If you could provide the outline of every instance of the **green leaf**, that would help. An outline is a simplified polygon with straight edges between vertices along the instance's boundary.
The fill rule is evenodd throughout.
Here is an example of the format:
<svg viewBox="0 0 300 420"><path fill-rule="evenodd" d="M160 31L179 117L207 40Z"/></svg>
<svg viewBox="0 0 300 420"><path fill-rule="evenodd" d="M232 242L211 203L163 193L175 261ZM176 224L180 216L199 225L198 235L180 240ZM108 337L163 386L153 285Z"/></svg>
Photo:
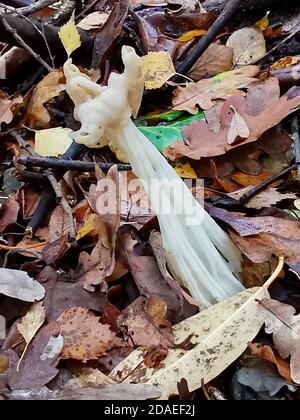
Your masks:
<svg viewBox="0 0 300 420"><path fill-rule="evenodd" d="M191 115L180 111L173 111L158 115L153 115L141 118L136 121L136 124L141 132L152 142L157 149L161 152L175 141L179 141L183 142L182 129L186 126L196 121L204 119L204 114L201 112L195 115ZM153 123L155 122L160 122L160 125L148 125L148 123Z"/></svg>

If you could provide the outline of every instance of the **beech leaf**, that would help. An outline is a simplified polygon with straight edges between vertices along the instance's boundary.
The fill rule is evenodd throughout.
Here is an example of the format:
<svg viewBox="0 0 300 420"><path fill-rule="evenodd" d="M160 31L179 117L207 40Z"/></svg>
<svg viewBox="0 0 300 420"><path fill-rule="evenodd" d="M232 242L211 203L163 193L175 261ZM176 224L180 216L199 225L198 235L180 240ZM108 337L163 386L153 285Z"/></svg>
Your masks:
<svg viewBox="0 0 300 420"><path fill-rule="evenodd" d="M162 51L157 52L151 52L143 57L143 62L145 77L145 88L149 90L154 89L158 89L162 87L168 80L176 74L176 71L171 57L168 52Z"/></svg>
<svg viewBox="0 0 300 420"><path fill-rule="evenodd" d="M27 273L23 271L17 270L13 270L4 268L0 268L0 293L13 298L21 300L25 302L32 302L41 300L45 294L45 290L43 286L38 282L29 277Z"/></svg>
<svg viewBox="0 0 300 420"><path fill-rule="evenodd" d="M262 30L256 27L245 27L233 33L230 37L227 42L227 46L233 48L234 58L234 65L249 65L255 63L259 60L265 55L266 51L266 42Z"/></svg>

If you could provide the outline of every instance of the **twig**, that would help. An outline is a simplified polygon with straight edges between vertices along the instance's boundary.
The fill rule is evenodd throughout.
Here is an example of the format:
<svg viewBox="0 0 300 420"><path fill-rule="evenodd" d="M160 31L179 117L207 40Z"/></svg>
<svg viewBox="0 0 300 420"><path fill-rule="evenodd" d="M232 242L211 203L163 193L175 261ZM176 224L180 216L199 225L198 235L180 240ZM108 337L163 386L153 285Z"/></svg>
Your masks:
<svg viewBox="0 0 300 420"><path fill-rule="evenodd" d="M265 181L260 184L256 186L248 192L243 195L239 200L240 204L245 204L251 199L261 192L265 190L268 186L272 185L275 182L281 179L290 174L292 170L297 169L297 168L300 163L295 163L282 171L278 174L271 177Z"/></svg>
<svg viewBox="0 0 300 420"><path fill-rule="evenodd" d="M13 249L8 251L5 256L4 259L2 266L4 268L6 268L8 263L8 258L10 255L22 252L25 252L32 255L34 257L38 259L42 259L42 254L36 251L31 250L27 248L16 248L18 249Z"/></svg>
<svg viewBox="0 0 300 420"><path fill-rule="evenodd" d="M22 156L18 159L18 163L19 163L28 167L54 168L64 169L65 171L72 170L82 172L94 172L95 168L95 164L99 166L105 173L115 164L111 163L98 163L79 161L66 160L62 160L54 158L47 158L31 156ZM117 164L118 170L121 171L129 171L132 169L130 164Z"/></svg>
<svg viewBox="0 0 300 420"><path fill-rule="evenodd" d="M206 50L223 29L240 6L242 0L228 0L222 12L214 23L210 28L206 34L201 38L199 40L193 49L181 64L177 67L176 71L181 74L186 75L193 67L201 56ZM175 76L174 80L178 81L180 76Z"/></svg>
<svg viewBox="0 0 300 420"><path fill-rule="evenodd" d="M298 117L299 116L295 115L292 120L291 126L292 132L292 136L294 144L294 148L293 148L296 161L296 162L300 162L300 143L299 126ZM300 179L300 166L298 166L297 169L297 177L299 181Z"/></svg>
<svg viewBox="0 0 300 420"><path fill-rule="evenodd" d="M46 7L50 6L56 2L58 1L56 0L40 0L36 2L29 6L24 7L19 9L19 13L20 11L23 15L27 16L40 10Z"/></svg>
<svg viewBox="0 0 300 420"><path fill-rule="evenodd" d="M300 26L298 24L294 30L293 30L289 36L288 36L283 40L276 45L263 56L259 61L260 62L263 60L278 49L280 47L283 45L297 34L300 30Z"/></svg>
<svg viewBox="0 0 300 420"><path fill-rule="evenodd" d="M76 230L71 207L65 198L58 183L57 178L60 179L65 172L65 170L54 173L55 174L47 172L46 175L51 185L51 187L45 189L42 194L39 204L25 231L30 237L36 229L40 226L44 218L51 208L52 208L55 197L56 196L61 203L70 221L70 242L74 242L76 239ZM21 146L25 149L35 158L39 157L29 145L24 140L18 133L12 132L11 134ZM68 154L81 154L85 149L84 147L75 143L69 149L65 155L68 159Z"/></svg>
<svg viewBox="0 0 300 420"><path fill-rule="evenodd" d="M12 35L21 46L29 53L39 62L50 72L53 70L43 58L39 55L27 44L25 42L19 35L16 29L11 26L10 25L4 17L0 17L6 30L12 34Z"/></svg>
<svg viewBox="0 0 300 420"><path fill-rule="evenodd" d="M30 171L28 171L16 170L14 174L16 178L20 181L22 181L28 183L35 183L43 185L47 184L47 179L45 175L43 174Z"/></svg>
<svg viewBox="0 0 300 420"><path fill-rule="evenodd" d="M66 22L70 17L75 10L77 6L77 0L64 0L60 5L57 10L55 14L51 17L51 21L55 26L59 26Z"/></svg>
<svg viewBox="0 0 300 420"><path fill-rule="evenodd" d="M31 20L26 16L19 11L19 9L16 9L10 6L5 5L1 3L0 2L0 6L4 8L6 10L11 11L15 13L27 21L40 35L43 39L49 54L49 57L51 61L52 65L52 70L56 69L55 68L54 58L51 51L50 47L45 35L44 28L44 24L42 24L42 30L41 30L34 24L32 20Z"/></svg>
<svg viewBox="0 0 300 420"><path fill-rule="evenodd" d="M59 199L59 204L61 204L64 210L67 215L69 220L70 230L69 237L69 241L72 243L76 242L76 231L73 214L73 210L64 196L64 195L59 184L56 179L54 175L50 173L48 173L47 177L56 195L57 199Z"/></svg>
<svg viewBox="0 0 300 420"><path fill-rule="evenodd" d="M89 5L76 16L76 20L79 21L77 20L84 16L91 10L95 7L97 3L100 3L100 7L102 2L103 4L103 0L93 0Z"/></svg>

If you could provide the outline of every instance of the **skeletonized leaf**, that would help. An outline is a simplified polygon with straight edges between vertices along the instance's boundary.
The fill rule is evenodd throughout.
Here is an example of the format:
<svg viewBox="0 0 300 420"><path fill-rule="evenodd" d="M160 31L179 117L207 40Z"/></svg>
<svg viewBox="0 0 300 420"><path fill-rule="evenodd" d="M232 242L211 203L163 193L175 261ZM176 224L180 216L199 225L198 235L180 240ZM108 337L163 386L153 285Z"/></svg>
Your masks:
<svg viewBox="0 0 300 420"><path fill-rule="evenodd" d="M145 75L145 86L148 90L161 88L168 80L176 74L176 71L171 57L168 52L163 51L158 52L151 52L143 57L143 63Z"/></svg>
<svg viewBox="0 0 300 420"><path fill-rule="evenodd" d="M60 28L59 35L59 36L64 47L69 57L76 49L78 49L81 45L80 35L76 27L75 21L74 20L74 16L72 16L70 20L64 25Z"/></svg>
<svg viewBox="0 0 300 420"><path fill-rule="evenodd" d="M247 290L202 312L180 323L174 327L175 338L177 343L182 341L192 334L195 346L192 350L184 351L177 349L170 349L168 355L164 361L164 368L159 370L146 368L143 361L143 353L140 349L132 353L111 372L110 376L129 382L136 381L158 386L162 394L161 399L167 399L171 393L177 393L177 383L184 377L188 382L189 391L198 389L203 381L207 383L215 378L239 357L247 347L247 342L252 341L259 331L264 321L257 299L268 296L267 289L279 275L284 263L282 257L276 270L264 286ZM120 372L124 374L120 378Z"/></svg>
<svg viewBox="0 0 300 420"><path fill-rule="evenodd" d="M23 271L13 270L4 268L0 268L0 294L1 294L27 302L32 302L41 300L45 294L45 290L43 286L38 282L29 277L27 273Z"/></svg>

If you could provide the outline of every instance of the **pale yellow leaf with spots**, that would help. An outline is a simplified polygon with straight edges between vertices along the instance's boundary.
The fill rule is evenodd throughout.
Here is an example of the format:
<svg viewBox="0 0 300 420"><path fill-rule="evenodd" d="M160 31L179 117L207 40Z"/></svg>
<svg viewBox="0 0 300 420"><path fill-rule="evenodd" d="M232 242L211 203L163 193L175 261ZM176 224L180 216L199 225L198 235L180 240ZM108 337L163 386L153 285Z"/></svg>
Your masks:
<svg viewBox="0 0 300 420"><path fill-rule="evenodd" d="M145 88L149 90L161 88L166 82L176 74L176 71L171 57L168 53L164 51L158 52L151 52L142 58L143 62L145 77Z"/></svg>
<svg viewBox="0 0 300 420"><path fill-rule="evenodd" d="M54 128L36 131L35 140L35 145L34 149L36 153L40 155L45 157L52 156L56 157L64 154L72 143L70 135L73 131L71 129L58 127L59 128Z"/></svg>
<svg viewBox="0 0 300 420"><path fill-rule="evenodd" d="M58 34L61 41L69 57L76 49L77 49L81 46L81 42L80 35L77 28L75 23L74 16L72 16L70 20L64 25L61 27Z"/></svg>

